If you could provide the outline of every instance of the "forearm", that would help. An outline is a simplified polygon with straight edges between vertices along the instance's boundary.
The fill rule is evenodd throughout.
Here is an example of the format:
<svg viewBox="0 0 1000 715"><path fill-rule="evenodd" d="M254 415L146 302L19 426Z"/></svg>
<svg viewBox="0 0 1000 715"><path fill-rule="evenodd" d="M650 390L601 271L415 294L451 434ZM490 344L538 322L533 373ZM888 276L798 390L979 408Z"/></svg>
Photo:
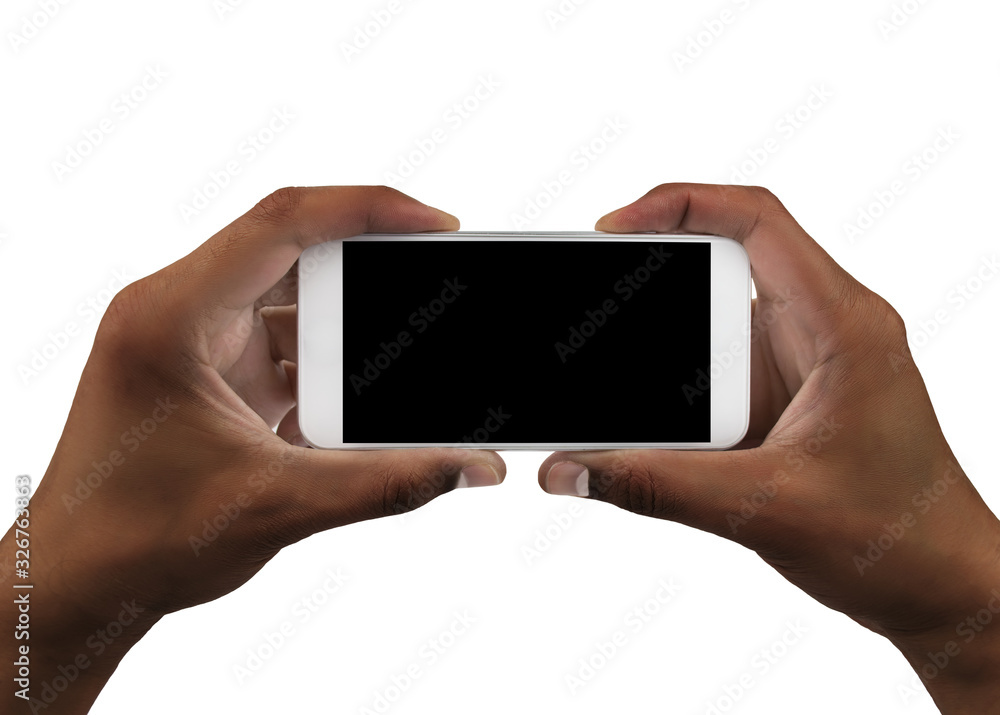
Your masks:
<svg viewBox="0 0 1000 715"><path fill-rule="evenodd" d="M71 641L59 646L42 643L36 636L16 641L11 634L13 625L19 615L5 599L0 614L4 636L3 645L0 649L0 681L5 686L0 696L0 710L11 713L87 713L119 661L109 653L98 655L86 646L86 638L74 648ZM43 602L35 591L32 596L29 628L45 617Z"/></svg>
<svg viewBox="0 0 1000 715"><path fill-rule="evenodd" d="M940 574L939 579L948 581L963 598L941 607L939 626L919 634L902 635L898 633L888 636L913 667L940 710L947 715L1000 713L1000 566L996 558L1000 548L994 537L988 537L978 549L972 544L953 557L956 566L952 572ZM989 513L991 525L996 519Z"/></svg>
<svg viewBox="0 0 1000 715"><path fill-rule="evenodd" d="M18 561L29 561L29 568L11 568L0 585L0 643L0 711L12 713L86 713L124 655L155 622L134 602L124 598L98 607L77 598L62 580L59 568L44 565L44 540L39 543L31 529L26 530L32 537L27 559L20 559L25 555L16 525L0 540L0 562L7 558L12 566ZM15 561L16 551L22 552Z"/></svg>
<svg viewBox="0 0 1000 715"><path fill-rule="evenodd" d="M922 681L938 707L945 715L979 715L1000 714L1000 623L996 625L997 634L985 630L976 637L977 642L965 643L962 638L943 636L935 642L928 640L921 646L909 643L900 648Z"/></svg>

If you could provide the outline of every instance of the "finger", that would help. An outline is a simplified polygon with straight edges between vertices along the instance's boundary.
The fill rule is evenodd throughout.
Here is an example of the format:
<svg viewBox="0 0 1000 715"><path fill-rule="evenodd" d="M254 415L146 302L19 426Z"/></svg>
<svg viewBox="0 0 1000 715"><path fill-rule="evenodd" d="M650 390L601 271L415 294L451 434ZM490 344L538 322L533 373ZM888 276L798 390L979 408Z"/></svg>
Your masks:
<svg viewBox="0 0 1000 715"><path fill-rule="evenodd" d="M292 395L297 401L297 363L291 362L286 360L282 362L288 381Z"/></svg>
<svg viewBox="0 0 1000 715"><path fill-rule="evenodd" d="M304 449L286 446L279 456L287 462L274 497L277 501L275 507L288 515L291 540L296 540L315 532L363 520L407 512L424 505L442 494L457 488L497 485L503 480L506 471L504 463L496 452L466 449L371 450L367 451Z"/></svg>
<svg viewBox="0 0 1000 715"><path fill-rule="evenodd" d="M326 241L372 232L406 233L458 229L458 219L390 188L374 186L287 188L276 191L179 262L173 268L183 276L178 304L187 305L193 315L203 314L206 306L238 309L252 304L281 281L305 248Z"/></svg>
<svg viewBox="0 0 1000 715"><path fill-rule="evenodd" d="M297 306L266 307L260 310L260 315L270 338L270 346L271 358L277 363L283 359L297 364Z"/></svg>
<svg viewBox="0 0 1000 715"><path fill-rule="evenodd" d="M740 515L742 502L768 482L781 483L783 478L779 460L772 456L772 450L760 448L735 451L708 452L657 450L620 450L553 453L539 467L539 485L550 494L577 496L604 501L638 514L674 521L742 542L767 523L768 510L760 509L761 519L755 524L738 524L732 517ZM788 493L776 488L773 499L788 498Z"/></svg>
<svg viewBox="0 0 1000 715"><path fill-rule="evenodd" d="M289 382L286 369L279 363L274 363L269 360L244 359L236 363L223 374L223 378L229 385L236 395L271 428L277 425L295 403L294 392ZM266 346L257 348L252 340L248 345L248 356L250 350L266 350ZM249 367L256 364L260 367Z"/></svg>
<svg viewBox="0 0 1000 715"><path fill-rule="evenodd" d="M754 187L677 183L658 186L636 201L601 218L596 225L597 230L621 233L644 232L687 232L726 236L739 241L749 254L759 297L774 300L790 289L796 296L813 296L825 300L840 297L847 274L799 225L775 196L765 189Z"/></svg>
<svg viewBox="0 0 1000 715"><path fill-rule="evenodd" d="M258 309L269 306L285 306L297 304L298 286L298 259L287 272L270 288L264 291L256 301L254 306Z"/></svg>
<svg viewBox="0 0 1000 715"><path fill-rule="evenodd" d="M779 369L772 342L763 336L770 329L773 316L766 315L762 317L758 311L758 300L754 298L751 305L753 331L751 336L750 357L751 364L750 377L750 408L748 429L743 441L734 448L741 449L755 447L762 443L776 423L792 398L788 381L794 380L791 373L783 375ZM800 386L803 378L797 379L794 384Z"/></svg>
<svg viewBox="0 0 1000 715"><path fill-rule="evenodd" d="M276 435L290 444L302 447L310 447L301 433L298 421L297 403L286 413L279 423L275 431ZM282 363L293 398L297 401L297 364L287 361Z"/></svg>
<svg viewBox="0 0 1000 715"><path fill-rule="evenodd" d="M298 421L298 410L297 405L290 409L288 413L282 418L275 431L277 436L292 445L309 448L311 447L302 436Z"/></svg>

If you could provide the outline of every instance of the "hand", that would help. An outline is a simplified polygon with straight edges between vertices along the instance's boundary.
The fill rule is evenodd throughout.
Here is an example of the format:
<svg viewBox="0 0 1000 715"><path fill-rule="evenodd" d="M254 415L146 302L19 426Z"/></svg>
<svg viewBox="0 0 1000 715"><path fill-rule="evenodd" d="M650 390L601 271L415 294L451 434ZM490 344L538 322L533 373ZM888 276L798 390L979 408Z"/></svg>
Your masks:
<svg viewBox="0 0 1000 715"><path fill-rule="evenodd" d="M1000 609L1000 524L960 468L939 426L921 376L910 358L902 319L887 302L849 276L801 228L772 194L757 188L674 184L657 187L639 200L602 218L595 228L611 232L683 232L717 234L738 239L749 253L757 292L751 339L751 407L749 435L737 450L727 452L657 451L560 452L552 455L540 466L539 482L547 492L600 499L635 512L686 524L743 543L809 595L890 639L909 661L945 712L1000 712L1000 626L971 628L966 621L985 608Z"/></svg>
<svg viewBox="0 0 1000 715"><path fill-rule="evenodd" d="M310 244L368 232L415 232L457 229L457 219L389 189L374 186L279 190L186 257L123 290L115 297L102 321L59 444L30 504L32 594L30 642L7 639L0 669L10 713L29 704L10 695L18 643L30 645L32 696L38 698L67 667L78 675L45 712L85 712L126 651L164 614L214 599L242 585L283 547L321 530L412 509L457 486L498 484L506 470L496 453L474 450L319 451L303 447L295 413L297 257ZM0 608L3 632L13 634L18 612L9 602ZM99 656L84 643L98 632L113 635ZM3 554L15 554L13 527L2 540ZM80 653L89 656L85 665L73 660Z"/></svg>

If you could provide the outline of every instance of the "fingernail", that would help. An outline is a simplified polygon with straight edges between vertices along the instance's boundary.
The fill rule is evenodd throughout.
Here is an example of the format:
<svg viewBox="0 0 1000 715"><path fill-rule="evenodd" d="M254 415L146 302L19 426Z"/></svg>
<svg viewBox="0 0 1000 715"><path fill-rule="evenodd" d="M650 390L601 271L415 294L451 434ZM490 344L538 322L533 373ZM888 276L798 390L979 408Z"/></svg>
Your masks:
<svg viewBox="0 0 1000 715"><path fill-rule="evenodd" d="M551 467L546 476L545 489L548 493L556 495L567 495L585 497L589 495L589 470L582 465L571 462L558 462Z"/></svg>
<svg viewBox="0 0 1000 715"><path fill-rule="evenodd" d="M461 470L456 486L458 488L492 486L499 484L500 480L497 472L491 465L485 464L468 465Z"/></svg>

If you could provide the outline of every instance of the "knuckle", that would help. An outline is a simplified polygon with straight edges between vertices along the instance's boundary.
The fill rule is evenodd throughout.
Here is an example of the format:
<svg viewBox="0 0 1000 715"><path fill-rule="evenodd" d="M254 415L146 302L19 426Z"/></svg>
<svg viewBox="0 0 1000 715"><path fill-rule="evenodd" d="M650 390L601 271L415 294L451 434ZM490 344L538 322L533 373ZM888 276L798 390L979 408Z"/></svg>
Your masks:
<svg viewBox="0 0 1000 715"><path fill-rule="evenodd" d="M750 195L757 205L761 217L766 218L770 218L779 215L787 214L787 209L778 197L768 188L761 186L749 186L747 188Z"/></svg>
<svg viewBox="0 0 1000 715"><path fill-rule="evenodd" d="M403 195L400 191L387 185L376 185L369 188L374 194L376 198L395 198Z"/></svg>
<svg viewBox="0 0 1000 715"><path fill-rule="evenodd" d="M880 296L873 294L873 306L871 311L873 315L871 322L876 344L882 345L886 352L895 355L908 355L909 350L906 326L903 318L895 308Z"/></svg>
<svg viewBox="0 0 1000 715"><path fill-rule="evenodd" d="M843 379L878 390L885 389L887 379L895 378L901 365L912 364L905 323L902 317L885 299L854 280L849 288L843 291L837 300L821 307L828 315L827 330L831 354L836 355L836 363L845 371Z"/></svg>
<svg viewBox="0 0 1000 715"><path fill-rule="evenodd" d="M906 342L906 327L904 319L901 315L890 303L880 296L875 295L879 308L879 312L882 317L882 322L885 327L890 338L896 341Z"/></svg>
<svg viewBox="0 0 1000 715"><path fill-rule="evenodd" d="M772 224L779 225L788 215L788 211L775 194L765 187L761 186L728 185L718 187L719 196L721 203L734 212L734 216L741 217L742 223L740 234L745 237L751 234L760 227Z"/></svg>
<svg viewBox="0 0 1000 715"><path fill-rule="evenodd" d="M124 395L131 394L138 382L148 385L153 381L192 398L191 385L198 363L191 361L185 347L187 333L183 321L179 319L170 298L171 288L170 278L161 271L127 285L113 297L99 323L88 368L102 371L104 378Z"/></svg>
<svg viewBox="0 0 1000 715"><path fill-rule="evenodd" d="M120 347L135 343L144 334L145 328L150 322L150 314L152 306L151 287L151 278L145 278L127 285L112 298L100 322L95 340L96 344Z"/></svg>
<svg viewBox="0 0 1000 715"><path fill-rule="evenodd" d="M675 492L667 487L665 483L648 463L627 455L605 472L609 487L606 496L613 504L640 515L668 519L674 518L681 512L681 506Z"/></svg>
<svg viewBox="0 0 1000 715"><path fill-rule="evenodd" d="M746 186L746 188L749 194L755 198L759 203L766 204L774 204L779 203L776 195L769 189L765 187L757 185Z"/></svg>
<svg viewBox="0 0 1000 715"><path fill-rule="evenodd" d="M273 192L257 203L251 214L259 221L275 224L283 224L294 220L303 197L303 189L296 187L283 187Z"/></svg>
<svg viewBox="0 0 1000 715"><path fill-rule="evenodd" d="M387 515L406 513L426 504L446 488L446 475L440 472L428 476L419 463L394 459L390 461L379 460L371 471L371 482L374 492L370 501L376 509L381 509L381 513Z"/></svg>
<svg viewBox="0 0 1000 715"><path fill-rule="evenodd" d="M871 341L873 346L886 347L895 349L905 345L907 340L905 322L902 317L888 301L871 291L864 289L865 295L857 299L854 304L857 315L856 324L860 324L855 332Z"/></svg>
<svg viewBox="0 0 1000 715"><path fill-rule="evenodd" d="M374 232L397 201L406 196L394 188L384 185L368 186L368 204L369 208L366 218L365 232Z"/></svg>
<svg viewBox="0 0 1000 715"><path fill-rule="evenodd" d="M822 313L831 316L846 331L849 327L849 323L859 314L868 311L871 302L866 299L870 292L844 271L837 271L832 277L832 281L828 291L816 298L817 304Z"/></svg>

